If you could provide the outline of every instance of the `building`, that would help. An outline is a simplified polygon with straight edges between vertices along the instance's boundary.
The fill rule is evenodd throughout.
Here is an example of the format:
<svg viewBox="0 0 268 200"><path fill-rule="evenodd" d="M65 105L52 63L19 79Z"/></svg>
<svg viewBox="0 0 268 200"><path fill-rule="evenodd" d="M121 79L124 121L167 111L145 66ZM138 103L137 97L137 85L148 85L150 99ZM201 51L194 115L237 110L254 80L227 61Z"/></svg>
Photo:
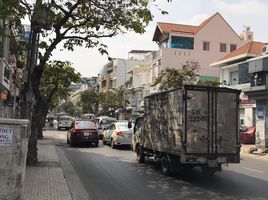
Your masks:
<svg viewBox="0 0 268 200"><path fill-rule="evenodd" d="M246 94L245 96L244 90L250 89L251 81L251 75L249 72L249 59L259 57L262 53L262 47L266 44L262 42L250 41L236 50L227 55L218 61L211 64L212 67L220 68L220 82L229 87L242 90L241 95L240 113L241 125L244 125L248 127L255 126L256 122L256 104L255 100L250 100Z"/></svg>
<svg viewBox="0 0 268 200"><path fill-rule="evenodd" d="M243 41L239 36L218 12L197 26L189 25L158 22L152 39L159 45L159 51L153 52L152 73L152 82L160 74L161 70L168 68L180 69L187 61L196 61L200 64L199 79L202 80L216 80L219 76L219 68L211 67L210 64L220 59L226 55L240 47L243 43Z"/></svg>
<svg viewBox="0 0 268 200"><path fill-rule="evenodd" d="M92 89L98 90L99 87L98 82L98 77L94 77L96 76L92 77L82 77L80 82L76 83L72 83L69 88L71 91L71 95L69 99L69 100L75 104L77 104L79 102L81 93L87 90Z"/></svg>
<svg viewBox="0 0 268 200"><path fill-rule="evenodd" d="M18 101L19 90L21 85L22 70L17 68L16 63L17 65L16 56L16 51L19 40L17 36L16 30L8 25L8 20L0 19L0 27L4 30L4 34L0 36L0 117L5 118L18 117L18 110L19 106Z"/></svg>
<svg viewBox="0 0 268 200"><path fill-rule="evenodd" d="M113 89L117 89L122 86L131 85L132 81L131 76L128 72L135 66L141 64L150 64L145 62L145 54L152 51L135 50L133 50L129 52L129 59L115 58L114 58L110 61L104 65L99 75L99 90L100 92L104 92Z"/></svg>

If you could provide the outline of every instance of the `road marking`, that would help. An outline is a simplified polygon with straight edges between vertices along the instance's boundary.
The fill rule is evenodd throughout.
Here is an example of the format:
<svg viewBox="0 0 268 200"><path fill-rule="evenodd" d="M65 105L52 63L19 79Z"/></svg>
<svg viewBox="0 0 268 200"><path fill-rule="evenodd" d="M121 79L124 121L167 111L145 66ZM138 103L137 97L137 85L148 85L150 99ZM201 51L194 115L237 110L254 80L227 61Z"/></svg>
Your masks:
<svg viewBox="0 0 268 200"><path fill-rule="evenodd" d="M261 171L249 168L245 167L243 167L244 169L258 173L263 173L265 172Z"/></svg>

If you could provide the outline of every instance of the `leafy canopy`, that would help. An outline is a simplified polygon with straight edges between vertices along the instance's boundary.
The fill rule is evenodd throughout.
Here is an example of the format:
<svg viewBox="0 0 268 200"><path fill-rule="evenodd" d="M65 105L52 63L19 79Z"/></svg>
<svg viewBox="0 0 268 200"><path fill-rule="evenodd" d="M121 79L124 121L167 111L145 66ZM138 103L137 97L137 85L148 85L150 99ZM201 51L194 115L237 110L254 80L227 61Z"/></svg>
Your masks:
<svg viewBox="0 0 268 200"><path fill-rule="evenodd" d="M72 64L68 61L64 62L60 61L54 61L49 63L46 67L41 79L40 88L39 86L40 91L43 101L48 103L50 108L52 108L58 105L59 105L60 101L67 98L69 95L69 89L68 89L71 84L71 83L79 81L81 76L80 73L75 72L75 70L72 66Z"/></svg>

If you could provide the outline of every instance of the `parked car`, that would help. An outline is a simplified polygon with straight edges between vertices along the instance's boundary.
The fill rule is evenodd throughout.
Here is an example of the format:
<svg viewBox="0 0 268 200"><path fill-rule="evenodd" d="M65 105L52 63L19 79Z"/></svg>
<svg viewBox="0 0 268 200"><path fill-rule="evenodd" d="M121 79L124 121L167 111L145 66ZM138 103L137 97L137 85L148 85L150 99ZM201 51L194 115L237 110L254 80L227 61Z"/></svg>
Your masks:
<svg viewBox="0 0 268 200"><path fill-rule="evenodd" d="M94 121L95 117L95 115L91 113L87 113L82 115L82 119L87 120Z"/></svg>
<svg viewBox="0 0 268 200"><path fill-rule="evenodd" d="M86 120L75 120L71 125L71 127L69 131L67 133L67 143L70 143L71 146L75 145L84 144L90 144L95 143L93 144L97 147L99 146L99 142L98 131L96 126L93 122Z"/></svg>
<svg viewBox="0 0 268 200"><path fill-rule="evenodd" d="M117 122L113 123L107 127L108 128L104 131L104 135L103 140L104 144L110 144L112 148L114 148L118 146L126 145L131 146L132 144L132 136L133 130L130 128L128 128L128 122L126 121L122 121L124 122Z"/></svg>
<svg viewBox="0 0 268 200"><path fill-rule="evenodd" d="M256 135L255 137L256 128L254 127L250 127L245 130L243 131L240 131L240 143L243 144L255 144L255 139Z"/></svg>
<svg viewBox="0 0 268 200"><path fill-rule="evenodd" d="M66 130L70 129L73 119L72 117L68 116L59 116L57 122L58 120L58 130L63 129L68 129Z"/></svg>
<svg viewBox="0 0 268 200"><path fill-rule="evenodd" d="M99 116L101 117L97 117L95 121L94 121L98 128L99 138L100 139L102 140L103 138L103 131L112 123L117 121L117 119L111 117L105 116Z"/></svg>

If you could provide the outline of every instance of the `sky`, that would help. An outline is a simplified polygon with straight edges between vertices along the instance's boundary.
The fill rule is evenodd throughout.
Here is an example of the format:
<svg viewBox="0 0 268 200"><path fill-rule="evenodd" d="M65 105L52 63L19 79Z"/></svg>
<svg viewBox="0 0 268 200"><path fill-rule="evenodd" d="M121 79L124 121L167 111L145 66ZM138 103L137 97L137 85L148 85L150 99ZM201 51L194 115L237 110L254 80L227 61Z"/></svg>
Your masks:
<svg viewBox="0 0 268 200"><path fill-rule="evenodd" d="M239 36L243 31L245 26L250 26L252 31L254 32L254 41L268 42L268 14L268 0L173 0L169 3L165 0L157 0L156 3L158 7L168 12L168 15L162 15L154 5L151 9L154 16L154 20L149 25L146 29L146 33L142 34L130 33L102 40L108 47L109 56L117 58L128 58L128 53L132 50L158 50L156 43L152 41L153 35L157 22L164 22L193 25L198 25L218 11ZM67 60L73 63L73 67L84 77L97 76L102 68L108 61L108 55L101 55L96 49L76 48L74 51L59 51L57 48L52 55L52 59Z"/></svg>

